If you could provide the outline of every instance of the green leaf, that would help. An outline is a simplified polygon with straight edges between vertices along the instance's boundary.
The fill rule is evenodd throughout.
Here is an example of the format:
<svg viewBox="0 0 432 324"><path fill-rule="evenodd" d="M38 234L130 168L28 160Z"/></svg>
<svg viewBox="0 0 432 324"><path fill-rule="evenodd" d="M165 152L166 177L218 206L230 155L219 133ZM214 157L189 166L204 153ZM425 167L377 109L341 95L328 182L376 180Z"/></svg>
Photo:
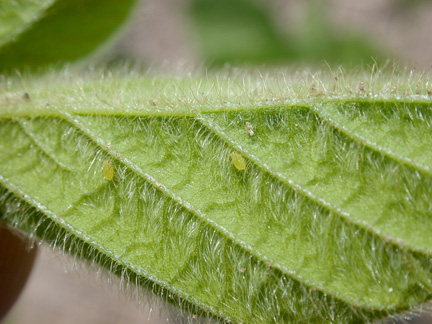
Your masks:
<svg viewBox="0 0 432 324"><path fill-rule="evenodd" d="M430 79L377 74L320 78L280 73L256 77L250 75L176 79L144 77L141 73L112 71L82 75L64 73L33 80L32 85L13 79L5 79L0 96L0 149L1 217L9 223L66 250L100 264L129 280L144 286L192 313L240 323L365 323L411 309L432 298L432 211L431 114ZM370 80L365 84L357 84L358 80ZM297 76L287 82L289 75Z"/></svg>
<svg viewBox="0 0 432 324"><path fill-rule="evenodd" d="M31 25L31 23L38 19L43 14L44 10L52 4L53 0L34 0L32 1L26 0L6 1L4 0L0 2L0 46L10 41L20 33Z"/></svg>
<svg viewBox="0 0 432 324"><path fill-rule="evenodd" d="M0 70L27 69L35 69L49 65L75 61L88 55L100 47L127 19L136 0L126 0L122 1L112 0L101 1L97 0L59 0L54 2L41 17L41 6L44 10L52 1L34 1L38 6L19 2L16 9L13 1L8 1L0 6L7 6L3 16L12 17L8 20L22 24L29 23L34 12L39 13L40 19L35 22L13 41L0 48ZM0 33L0 46L3 34L3 41L13 31L3 27L3 33ZM22 22L16 17L20 8L27 9L22 15Z"/></svg>

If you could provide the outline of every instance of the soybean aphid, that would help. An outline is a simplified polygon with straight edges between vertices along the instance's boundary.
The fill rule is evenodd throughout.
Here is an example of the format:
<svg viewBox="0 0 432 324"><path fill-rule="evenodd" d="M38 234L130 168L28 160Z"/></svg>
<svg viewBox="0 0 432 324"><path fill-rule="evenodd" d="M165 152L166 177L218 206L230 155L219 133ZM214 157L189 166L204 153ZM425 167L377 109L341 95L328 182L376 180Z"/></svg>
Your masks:
<svg viewBox="0 0 432 324"><path fill-rule="evenodd" d="M359 82L356 87L357 91L360 92L364 92L365 90L365 86L364 82Z"/></svg>
<svg viewBox="0 0 432 324"><path fill-rule="evenodd" d="M109 161L104 161L103 170L102 169L104 178L110 181L112 181L114 177L114 169L112 165Z"/></svg>
<svg viewBox="0 0 432 324"><path fill-rule="evenodd" d="M236 152L232 152L230 155L232 159L232 163L236 169L240 170L242 171L246 169L246 161L240 154Z"/></svg>
<svg viewBox="0 0 432 324"><path fill-rule="evenodd" d="M252 136L254 135L252 124L250 122L246 122L246 129L249 135Z"/></svg>

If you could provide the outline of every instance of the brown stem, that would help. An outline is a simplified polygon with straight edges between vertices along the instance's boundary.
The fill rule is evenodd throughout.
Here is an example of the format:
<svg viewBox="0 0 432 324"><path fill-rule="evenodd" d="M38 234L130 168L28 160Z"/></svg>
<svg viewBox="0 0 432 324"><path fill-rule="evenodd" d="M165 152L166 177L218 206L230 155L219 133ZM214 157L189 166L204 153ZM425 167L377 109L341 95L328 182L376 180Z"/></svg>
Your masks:
<svg viewBox="0 0 432 324"><path fill-rule="evenodd" d="M8 227L0 221L0 321L3 319L14 303L17 299L24 286L31 271L37 252L37 248L36 247L29 249L29 242L24 238L11 231Z"/></svg>

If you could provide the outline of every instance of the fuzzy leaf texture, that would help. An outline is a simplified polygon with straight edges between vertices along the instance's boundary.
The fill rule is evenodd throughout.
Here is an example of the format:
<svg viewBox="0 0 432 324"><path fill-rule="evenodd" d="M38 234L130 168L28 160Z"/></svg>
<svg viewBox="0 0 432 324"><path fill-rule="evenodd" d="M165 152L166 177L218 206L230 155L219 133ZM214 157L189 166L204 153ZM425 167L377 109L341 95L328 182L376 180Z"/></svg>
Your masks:
<svg viewBox="0 0 432 324"><path fill-rule="evenodd" d="M0 87L0 149L1 217L8 223L65 250L98 263L129 280L146 287L191 313L239 323L366 323L411 310L432 298L432 152L430 77L407 75L358 74L350 79L341 76L317 79L315 74L276 73L265 76L222 74L203 79L155 77L132 71L76 74L66 72L34 80L5 78Z"/></svg>

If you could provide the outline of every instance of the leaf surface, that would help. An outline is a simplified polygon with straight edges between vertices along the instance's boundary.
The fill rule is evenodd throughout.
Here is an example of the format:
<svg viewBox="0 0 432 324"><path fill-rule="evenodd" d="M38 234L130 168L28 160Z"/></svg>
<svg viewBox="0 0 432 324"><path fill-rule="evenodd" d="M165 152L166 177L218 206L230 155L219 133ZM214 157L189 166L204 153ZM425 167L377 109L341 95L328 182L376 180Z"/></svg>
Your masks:
<svg viewBox="0 0 432 324"><path fill-rule="evenodd" d="M362 323L411 309L432 297L431 187L430 156L431 120L431 102L426 96L372 100L367 95L336 99L332 96L287 101L286 92L293 87L280 90L271 82L257 92L256 83L245 85L229 78L200 80L182 79L152 79L130 74L122 79L104 75L73 77L68 81L47 81L46 86L31 88L31 101L19 98L19 87L8 89L1 94L0 125L0 180L2 187L2 217L11 224L69 250L103 264L107 262L113 272L135 276L139 282L185 308L240 323Z"/></svg>
<svg viewBox="0 0 432 324"><path fill-rule="evenodd" d="M53 0L35 0L31 1L25 0L8 1L10 0L0 2L0 46L10 41L20 33L31 25L31 23L39 18L43 14L44 10L52 4Z"/></svg>
<svg viewBox="0 0 432 324"><path fill-rule="evenodd" d="M17 8L12 7L13 1L8 11L14 23L22 20L21 25L31 20L27 11L31 13L35 11L39 13L38 19L34 19L33 24L12 41L10 41L0 48L0 69L10 71L17 69L35 70L50 65L57 65L67 62L71 62L84 58L102 46L109 38L127 19L135 1L131 0L118 1L114 0L101 1L97 0L71 0L45 1L53 4L49 7L40 3L44 2L40 0L30 3L22 4ZM26 9L22 16L17 18L17 11L22 7ZM3 33L7 33L7 40L11 40L10 35L13 31L8 29ZM0 33L0 46L2 44ZM37 7L32 3L38 3ZM18 28L18 32L23 31Z"/></svg>

